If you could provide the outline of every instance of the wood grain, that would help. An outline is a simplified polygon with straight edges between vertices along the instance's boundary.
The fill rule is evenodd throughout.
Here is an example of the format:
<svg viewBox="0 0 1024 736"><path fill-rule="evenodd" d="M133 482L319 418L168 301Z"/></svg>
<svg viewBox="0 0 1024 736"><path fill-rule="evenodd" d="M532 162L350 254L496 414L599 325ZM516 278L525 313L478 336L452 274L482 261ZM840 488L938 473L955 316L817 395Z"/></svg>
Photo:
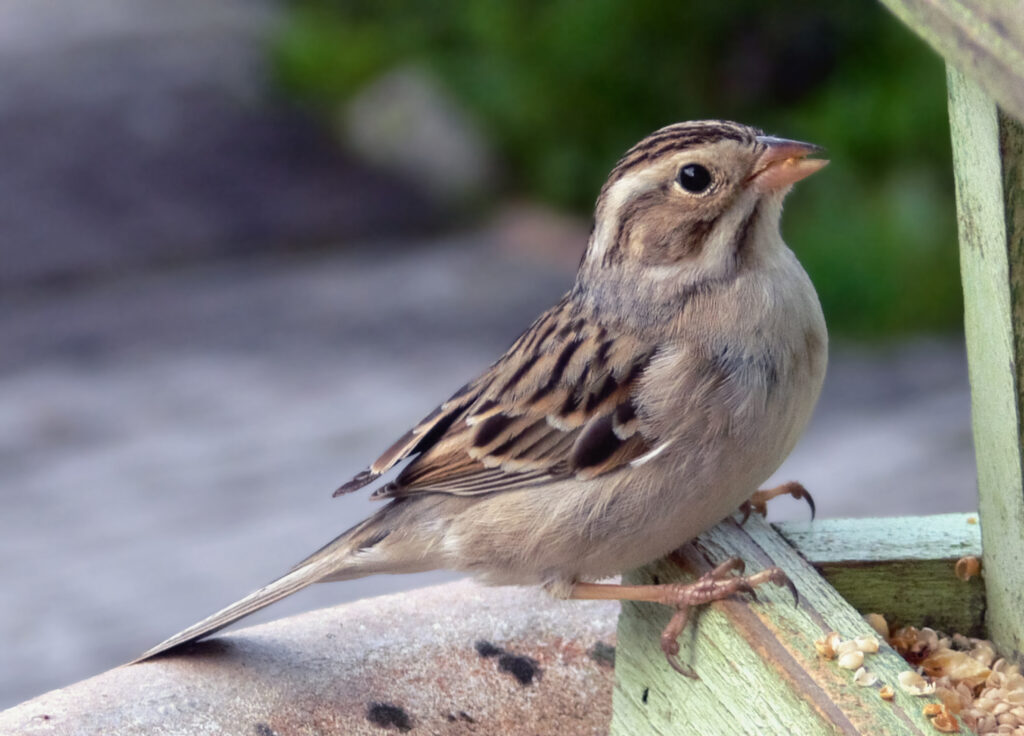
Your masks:
<svg viewBox="0 0 1024 736"><path fill-rule="evenodd" d="M823 734L935 734L920 710L931 699L908 696L900 691L895 677L908 665L885 644L878 654L868 655L866 667L898 692L892 703L880 699L877 687L859 687L852 682L853 673L817 656L813 640L834 629L844 638L874 633L861 617L785 540L758 516L742 527L733 521L723 522L683 550L687 571L670 562L660 562L628 576L629 582L644 583L689 579L728 557L737 555L748 562L748 573L777 563L791 576L801 595L797 606L786 590L769 585L758 589L759 603L738 598L712 604L696 613L680 639L681 657L698 671L699 681L682 677L669 668L659 648L658 637L669 616L669 609L652 604L624 604L619 626L612 728L615 735L664 734L740 735L793 734L809 736Z"/></svg>
<svg viewBox="0 0 1024 736"><path fill-rule="evenodd" d="M971 386L974 441L978 468L979 498L988 605L987 620L989 635L1003 652L1020 660L1024 651L1024 457L1021 428L1024 375L1024 129L1019 122L1000 112L983 87L950 65L948 72L950 121L953 144L968 361Z"/></svg>

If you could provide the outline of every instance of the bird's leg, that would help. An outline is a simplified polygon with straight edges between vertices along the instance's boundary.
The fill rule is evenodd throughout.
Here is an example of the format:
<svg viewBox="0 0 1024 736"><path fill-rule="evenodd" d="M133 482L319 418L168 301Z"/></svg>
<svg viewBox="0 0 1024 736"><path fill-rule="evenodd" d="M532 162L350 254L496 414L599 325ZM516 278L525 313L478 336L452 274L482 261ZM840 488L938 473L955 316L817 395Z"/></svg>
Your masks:
<svg viewBox="0 0 1024 736"><path fill-rule="evenodd" d="M740 505L739 510L743 515L741 525L746 523L751 513L755 511L765 517L767 509L767 502L781 495L789 495L796 499L801 499L807 502L811 511L811 520L815 517L816 509L814 501L811 495L801 483L790 481L771 489L756 491L749 500Z"/></svg>
<svg viewBox="0 0 1024 736"><path fill-rule="evenodd" d="M748 593L756 600L755 587L766 582L787 586L795 598L799 597L794 585L779 567L771 567L749 576L743 576L744 562L736 557L728 559L690 584L677 583L650 585L621 585L578 582L574 584L569 597L579 599L626 600L658 603L677 609L660 635L661 647L669 663L675 670L688 677L697 678L696 673L687 665L678 660L679 649L678 638L685 628L691 607L725 599L737 593Z"/></svg>

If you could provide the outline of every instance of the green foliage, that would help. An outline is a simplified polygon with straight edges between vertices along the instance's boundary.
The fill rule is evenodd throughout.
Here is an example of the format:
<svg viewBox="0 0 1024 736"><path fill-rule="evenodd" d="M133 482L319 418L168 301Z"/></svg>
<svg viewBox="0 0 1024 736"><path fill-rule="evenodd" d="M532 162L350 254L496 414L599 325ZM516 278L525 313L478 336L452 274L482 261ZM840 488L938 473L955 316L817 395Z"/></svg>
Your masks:
<svg viewBox="0 0 1024 736"><path fill-rule="evenodd" d="M396 65L414 63L431 70L477 119L506 161L511 188L578 211L588 210L608 170L627 147L657 127L679 120L718 117L741 120L781 135L825 144L834 164L796 191L784 225L787 238L814 277L832 328L862 337L957 327L961 312L943 63L878 6L860 0L765 2L758 0L706 3L653 0L485 0L401 2L394 0L295 0L288 25L276 44L276 66L282 86L299 99L328 111L376 75Z"/></svg>

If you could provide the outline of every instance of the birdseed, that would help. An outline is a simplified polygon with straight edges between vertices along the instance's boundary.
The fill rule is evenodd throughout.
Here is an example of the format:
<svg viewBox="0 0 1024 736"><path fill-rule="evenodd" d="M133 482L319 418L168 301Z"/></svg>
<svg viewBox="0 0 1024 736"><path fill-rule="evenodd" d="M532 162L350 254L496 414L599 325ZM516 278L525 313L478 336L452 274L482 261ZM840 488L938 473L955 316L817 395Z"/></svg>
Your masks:
<svg viewBox="0 0 1024 736"><path fill-rule="evenodd" d="M894 631L887 641L919 672L900 673L900 681L915 687L932 687L943 705L929 708L933 728L944 733L959 732L957 717L978 735L1024 736L1024 677L1019 666L999 656L991 641L969 637L959 634L948 635L930 629L907 626Z"/></svg>

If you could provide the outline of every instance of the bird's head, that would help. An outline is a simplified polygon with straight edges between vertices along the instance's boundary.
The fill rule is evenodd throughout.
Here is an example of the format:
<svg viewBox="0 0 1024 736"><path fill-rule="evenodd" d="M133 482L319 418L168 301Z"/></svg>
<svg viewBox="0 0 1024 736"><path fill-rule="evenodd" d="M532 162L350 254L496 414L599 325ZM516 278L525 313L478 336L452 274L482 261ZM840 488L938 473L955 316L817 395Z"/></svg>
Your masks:
<svg viewBox="0 0 1024 736"><path fill-rule="evenodd" d="M828 161L807 157L822 150L818 146L764 135L757 129L726 121L713 120L681 123L662 128L632 147L614 167L597 200L594 229L581 265L580 283L606 281L617 271L646 280L670 280L687 287L731 277L746 259L757 258L757 251L783 246L777 230L782 201L793 183L821 169Z"/></svg>

